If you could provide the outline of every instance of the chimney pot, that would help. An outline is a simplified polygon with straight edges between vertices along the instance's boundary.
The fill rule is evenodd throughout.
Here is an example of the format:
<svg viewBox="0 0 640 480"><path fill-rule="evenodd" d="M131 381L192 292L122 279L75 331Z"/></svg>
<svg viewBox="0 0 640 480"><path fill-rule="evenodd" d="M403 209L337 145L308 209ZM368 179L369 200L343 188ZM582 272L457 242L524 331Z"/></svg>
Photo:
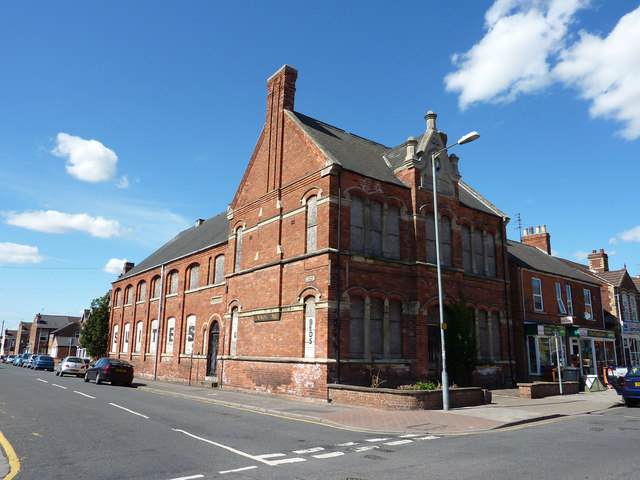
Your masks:
<svg viewBox="0 0 640 480"><path fill-rule="evenodd" d="M127 273L129 271L135 266L135 264L131 262L124 262L123 267L123 275Z"/></svg>
<svg viewBox="0 0 640 480"><path fill-rule="evenodd" d="M537 234L541 233L541 231L540 226L536 226L535 229L535 233Z"/></svg>
<svg viewBox="0 0 640 480"><path fill-rule="evenodd" d="M198 227L203 223L204 223L205 220L203 219L197 219L195 223L195 226Z"/></svg>

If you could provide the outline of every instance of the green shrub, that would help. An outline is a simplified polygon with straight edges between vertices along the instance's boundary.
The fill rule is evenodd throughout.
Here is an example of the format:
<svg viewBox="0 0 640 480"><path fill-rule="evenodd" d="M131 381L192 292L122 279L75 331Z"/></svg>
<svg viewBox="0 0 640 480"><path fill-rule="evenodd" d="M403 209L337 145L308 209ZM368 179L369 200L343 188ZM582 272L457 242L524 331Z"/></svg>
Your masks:
<svg viewBox="0 0 640 480"><path fill-rule="evenodd" d="M425 382L417 382L413 387L417 390L435 390L437 387L436 383L429 381Z"/></svg>

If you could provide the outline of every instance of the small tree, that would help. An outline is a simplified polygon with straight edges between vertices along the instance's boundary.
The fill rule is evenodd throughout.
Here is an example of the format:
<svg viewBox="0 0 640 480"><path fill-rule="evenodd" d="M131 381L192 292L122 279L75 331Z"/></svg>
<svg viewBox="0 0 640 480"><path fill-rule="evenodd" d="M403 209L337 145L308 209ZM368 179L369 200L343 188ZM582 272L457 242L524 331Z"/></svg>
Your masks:
<svg viewBox="0 0 640 480"><path fill-rule="evenodd" d="M468 386L472 384L472 374L476 364L477 353L475 337L473 333L473 323L469 312L466 306L466 298L461 292L458 301L448 296L448 304L444 306L444 310L447 327L445 331L445 340L447 359L447 369L450 377L460 386Z"/></svg>
<svg viewBox="0 0 640 480"><path fill-rule="evenodd" d="M89 317L81 329L80 334L80 345L87 350L88 355L93 358L98 358L104 356L108 349L109 326L110 308L110 300L111 292L106 293L103 297L99 297L91 301L91 312Z"/></svg>

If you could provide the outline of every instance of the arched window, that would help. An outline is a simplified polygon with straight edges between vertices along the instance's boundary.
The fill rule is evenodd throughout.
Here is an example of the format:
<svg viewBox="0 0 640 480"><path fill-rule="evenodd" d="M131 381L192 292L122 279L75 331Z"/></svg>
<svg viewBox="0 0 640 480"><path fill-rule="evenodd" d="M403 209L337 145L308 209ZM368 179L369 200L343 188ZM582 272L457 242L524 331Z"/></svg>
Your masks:
<svg viewBox="0 0 640 480"><path fill-rule="evenodd" d="M238 227L236 231L235 259L234 271L237 272L241 270L242 245L242 241L243 229L242 227Z"/></svg>
<svg viewBox="0 0 640 480"><path fill-rule="evenodd" d="M384 324L383 320L384 314L384 301L376 297L370 299L370 317L369 321L370 337L370 341L369 343L371 358L384 358ZM365 344L365 353L367 349Z"/></svg>
<svg viewBox="0 0 640 480"><path fill-rule="evenodd" d="M124 332L123 339L122 352L127 353L128 351L129 343L130 325L131 324L127 323L124 326Z"/></svg>
<svg viewBox="0 0 640 480"><path fill-rule="evenodd" d="M436 244L435 223L433 213L430 212L425 215L426 257L426 262L436 264Z"/></svg>
<svg viewBox="0 0 640 480"><path fill-rule="evenodd" d="M158 321L159 320L155 319L151 321L151 333L149 343L149 347L148 349L149 353L156 353L158 340Z"/></svg>
<svg viewBox="0 0 640 480"><path fill-rule="evenodd" d="M199 277L200 265L196 263L190 266L188 270L187 275L189 282L188 289L191 290L199 288Z"/></svg>
<svg viewBox="0 0 640 480"><path fill-rule="evenodd" d="M475 230L473 236L474 240L473 247L474 245L475 272L479 275L485 275L485 262L484 245L483 231L479 230Z"/></svg>
<svg viewBox="0 0 640 480"><path fill-rule="evenodd" d="M382 256L382 245L383 223L383 210L382 205L379 201L371 200L369 207L369 253L373 256Z"/></svg>
<svg viewBox="0 0 640 480"><path fill-rule="evenodd" d="M491 359L490 340L490 336L487 311L479 310L477 314L477 327L476 325L477 342L478 360L482 360L486 361Z"/></svg>
<svg viewBox="0 0 640 480"><path fill-rule="evenodd" d="M125 292L125 305L131 305L133 300L133 287L130 285L126 287Z"/></svg>
<svg viewBox="0 0 640 480"><path fill-rule="evenodd" d="M304 358L315 358L315 347L316 325L316 314L315 297L308 297L305 301L305 312L304 310L305 318L304 341L305 348L304 351Z"/></svg>
<svg viewBox="0 0 640 480"><path fill-rule="evenodd" d="M224 271L225 255L218 255L215 259L214 283L214 284L218 284L224 282Z"/></svg>
<svg viewBox="0 0 640 480"><path fill-rule="evenodd" d="M177 294L178 292L178 277L179 279L178 273L175 269L174 271L170 272L168 276L168 280L169 290L167 294L170 295Z"/></svg>
<svg viewBox="0 0 640 480"><path fill-rule="evenodd" d="M118 325L114 325L113 331L112 346L111 352L113 353L117 352L118 334L119 327Z"/></svg>
<svg viewBox="0 0 640 480"><path fill-rule="evenodd" d="M402 304L398 301L389 301L389 358L401 358L402 354Z"/></svg>
<svg viewBox="0 0 640 480"><path fill-rule="evenodd" d="M386 252L385 255L389 258L396 259L400 259L400 234L399 230L400 210L397 206L389 205L387 212Z"/></svg>
<svg viewBox="0 0 640 480"><path fill-rule="evenodd" d="M184 352L187 354L192 354L195 340L196 319L196 315L189 315L186 319L186 324L185 347Z"/></svg>
<svg viewBox="0 0 640 480"><path fill-rule="evenodd" d="M350 204L350 248L351 252L358 253L364 252L364 213L363 200L359 197L352 197Z"/></svg>
<svg viewBox="0 0 640 480"><path fill-rule="evenodd" d="M364 300L359 297L352 297L350 303L350 317L349 326L350 350L349 348L351 358L364 358Z"/></svg>
<svg viewBox="0 0 640 480"><path fill-rule="evenodd" d="M485 243L484 248L487 259L487 268L486 275L490 277L497 277L496 270L495 245L495 237L493 233L488 232L484 232L484 239Z"/></svg>
<svg viewBox="0 0 640 480"><path fill-rule="evenodd" d="M121 291L122 290L118 289L115 291L114 298L114 308L119 307L120 307L121 303Z"/></svg>
<svg viewBox="0 0 640 480"><path fill-rule="evenodd" d="M234 308L232 311L231 335L230 354L231 356L235 356L237 351L238 326L238 309Z"/></svg>
<svg viewBox="0 0 640 480"><path fill-rule="evenodd" d="M441 265L446 266L452 266L452 249L451 228L452 222L450 218L446 216L441 216L439 226L440 224L440 247Z"/></svg>
<svg viewBox="0 0 640 480"><path fill-rule="evenodd" d="M165 348L166 353L173 353L174 338L175 332L175 317L170 317L167 321L166 347Z"/></svg>
<svg viewBox="0 0 640 480"><path fill-rule="evenodd" d="M307 225L306 229L307 241L306 249L307 253L315 252L317 248L317 196L311 196L307 201Z"/></svg>
<svg viewBox="0 0 640 480"><path fill-rule="evenodd" d="M143 323L142 321L138 321L136 325L136 329L135 348L135 352L139 353L141 350L142 341Z"/></svg>
<svg viewBox="0 0 640 480"><path fill-rule="evenodd" d="M491 323L490 327L492 340L492 350L491 355L494 360L500 360L502 357L501 351L500 314L494 311L495 312L491 312Z"/></svg>
<svg viewBox="0 0 640 480"><path fill-rule="evenodd" d="M471 229L466 225L462 225L461 230L461 238L463 269L465 272L472 273L473 271L472 262Z"/></svg>
<svg viewBox="0 0 640 480"><path fill-rule="evenodd" d="M145 281L141 281L138 285L138 296L137 301L141 302L146 300L146 283Z"/></svg>
<svg viewBox="0 0 640 480"><path fill-rule="evenodd" d="M159 298L161 295L161 288L162 290L161 280L160 276L157 276L152 279L152 298L155 299Z"/></svg>

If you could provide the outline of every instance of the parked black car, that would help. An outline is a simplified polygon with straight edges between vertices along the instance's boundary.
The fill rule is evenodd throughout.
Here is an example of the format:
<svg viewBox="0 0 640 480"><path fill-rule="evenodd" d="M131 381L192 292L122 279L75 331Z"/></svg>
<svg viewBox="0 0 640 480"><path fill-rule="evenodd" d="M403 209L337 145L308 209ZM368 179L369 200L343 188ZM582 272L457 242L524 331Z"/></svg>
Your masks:
<svg viewBox="0 0 640 480"><path fill-rule="evenodd" d="M91 380L95 380L96 385L104 381L114 384L118 384L130 386L133 380L134 372L133 366L126 361L118 359L103 357L86 370L84 378L85 382L89 382Z"/></svg>

